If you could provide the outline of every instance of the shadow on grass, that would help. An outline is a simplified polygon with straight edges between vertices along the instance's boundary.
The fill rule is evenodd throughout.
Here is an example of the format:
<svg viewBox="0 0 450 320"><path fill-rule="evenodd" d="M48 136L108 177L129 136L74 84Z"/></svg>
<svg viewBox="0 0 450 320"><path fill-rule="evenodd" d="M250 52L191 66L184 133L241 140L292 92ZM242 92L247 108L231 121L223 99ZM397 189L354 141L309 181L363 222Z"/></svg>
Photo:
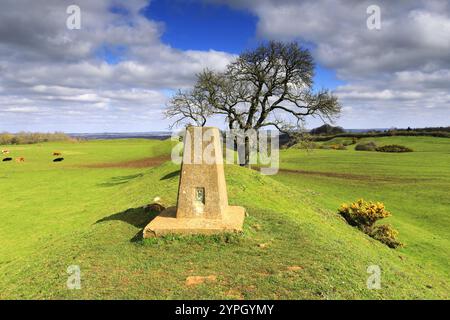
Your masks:
<svg viewBox="0 0 450 320"><path fill-rule="evenodd" d="M103 218L95 222L96 224L108 221L122 221L141 229L138 233L129 240L132 242L137 242L142 241L143 237L143 230L147 224L151 222L161 211L156 210L152 210L147 207L149 206L141 206L143 207L130 208L121 212L113 214L109 216Z"/></svg>
<svg viewBox="0 0 450 320"><path fill-rule="evenodd" d="M176 170L176 171L169 173L162 177L160 180L166 180L180 175L180 170Z"/></svg>
<svg viewBox="0 0 450 320"><path fill-rule="evenodd" d="M107 182L99 184L99 186L108 187L116 186L119 185L127 183L132 180L143 176L142 172L138 174L123 176L112 177L109 182Z"/></svg>

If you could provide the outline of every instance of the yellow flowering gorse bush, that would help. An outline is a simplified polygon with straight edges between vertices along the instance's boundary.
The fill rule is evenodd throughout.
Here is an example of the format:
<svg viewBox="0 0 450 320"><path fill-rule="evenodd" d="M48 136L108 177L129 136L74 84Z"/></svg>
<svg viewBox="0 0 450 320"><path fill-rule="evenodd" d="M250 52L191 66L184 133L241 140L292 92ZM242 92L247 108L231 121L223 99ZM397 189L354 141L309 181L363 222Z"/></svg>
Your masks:
<svg viewBox="0 0 450 320"><path fill-rule="evenodd" d="M360 199L355 202L349 205L345 203L341 205L339 212L346 220L350 225L355 226L362 228L372 227L375 222L380 219L390 216L392 214L386 210L384 204L380 202L367 202L362 199Z"/></svg>
<svg viewBox="0 0 450 320"><path fill-rule="evenodd" d="M337 212L351 225L357 227L365 233L374 238L384 243L390 247L394 248L402 244L396 240L398 232L388 225L374 226L375 222L381 219L391 216L391 213L385 209L385 205L380 202L368 202L360 199L355 202L350 204L343 203Z"/></svg>
<svg viewBox="0 0 450 320"><path fill-rule="evenodd" d="M397 242L398 231L394 229L389 225L384 224L382 225L376 226L372 229L370 234L369 235L373 238L387 245L392 248L395 248L402 245L398 240Z"/></svg>

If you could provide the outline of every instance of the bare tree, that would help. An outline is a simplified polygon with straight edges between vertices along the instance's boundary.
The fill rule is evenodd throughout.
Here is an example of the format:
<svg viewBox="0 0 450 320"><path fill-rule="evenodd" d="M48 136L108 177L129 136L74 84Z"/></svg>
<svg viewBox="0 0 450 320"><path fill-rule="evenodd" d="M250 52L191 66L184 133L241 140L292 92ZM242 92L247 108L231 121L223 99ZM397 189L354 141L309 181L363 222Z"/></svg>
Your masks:
<svg viewBox="0 0 450 320"><path fill-rule="evenodd" d="M202 92L194 88L195 89L184 91L180 90L171 98L165 111L166 118L175 119L171 126L172 127L184 124L185 125L193 123L198 126L205 126L208 117L212 114L212 110L206 98Z"/></svg>
<svg viewBox="0 0 450 320"><path fill-rule="evenodd" d="M296 42L289 43L277 42L272 41L253 50L242 53L237 59L229 64L224 72L217 72L206 70L199 74L194 90L205 104L206 109L212 114L221 114L225 116L230 129L236 128L245 131L251 129L259 130L264 127L272 126L283 132L294 125L298 126L308 116L317 117L331 121L339 114L341 107L336 97L329 90L323 89L317 92L313 92L314 62L309 51L300 47ZM246 139L244 159L246 165L249 160L249 143ZM185 108L193 97L184 96L182 104Z"/></svg>

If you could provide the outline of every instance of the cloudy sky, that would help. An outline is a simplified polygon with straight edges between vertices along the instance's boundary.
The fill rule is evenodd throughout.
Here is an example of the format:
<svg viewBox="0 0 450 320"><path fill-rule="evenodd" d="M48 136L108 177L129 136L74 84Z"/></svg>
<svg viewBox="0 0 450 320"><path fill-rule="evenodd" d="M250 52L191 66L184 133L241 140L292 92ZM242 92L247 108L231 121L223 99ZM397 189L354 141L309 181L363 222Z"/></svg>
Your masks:
<svg viewBox="0 0 450 320"><path fill-rule="evenodd" d="M310 49L317 63L315 88L330 88L339 96L343 106L343 113L336 123L347 128L416 127L450 125L450 0L417 1L305 0L171 0L92 1L88 0L0 0L0 131L6 131L125 132L166 130L169 123L161 117L165 104L176 89L192 87L196 73L207 67L219 70L244 50L270 39L296 41ZM70 30L66 27L67 7L74 4L81 8L81 30ZM367 27L367 7L376 4L381 10L381 28L372 30ZM320 124L317 120L310 120L309 128Z"/></svg>

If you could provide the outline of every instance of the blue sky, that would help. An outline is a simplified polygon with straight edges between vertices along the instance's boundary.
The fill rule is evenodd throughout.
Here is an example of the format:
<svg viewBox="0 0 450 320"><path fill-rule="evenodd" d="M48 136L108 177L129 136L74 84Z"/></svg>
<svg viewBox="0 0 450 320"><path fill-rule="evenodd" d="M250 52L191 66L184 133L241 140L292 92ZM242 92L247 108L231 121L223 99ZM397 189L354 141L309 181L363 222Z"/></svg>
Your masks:
<svg viewBox="0 0 450 320"><path fill-rule="evenodd" d="M150 20L159 22L164 25L160 40L164 43L176 49L183 50L195 50L204 51L211 50L222 51L238 55L244 51L255 47L267 39L256 35L257 17L247 10L238 10L223 4L215 4L192 1L181 1L155 0L140 10L139 14ZM334 71L326 68L317 63L314 81L316 89L325 88L333 90L339 85L345 84L343 80L338 80ZM102 45L97 50L96 56L110 64L116 64L126 59L127 51L126 46L116 45ZM129 13L125 8L119 5L113 5L109 10L113 13L127 18ZM313 51L315 47L308 43L299 43L303 46Z"/></svg>
<svg viewBox="0 0 450 320"><path fill-rule="evenodd" d="M257 36L256 31L258 17L247 10L238 10L223 4L215 4L192 1L181 1L155 0L141 10L141 14L151 20L161 21L165 25L161 40L165 43L175 48L183 50L215 50L238 54L245 50L250 49L267 40L262 37ZM317 64L315 79L316 88L324 88L334 89L344 82L336 78L335 72ZM300 43L305 47L313 49L310 44Z"/></svg>
<svg viewBox="0 0 450 320"><path fill-rule="evenodd" d="M165 24L164 32L162 35L161 40L175 48L183 50L207 50L211 49L238 54L244 49L254 46L258 41L255 36L256 30L257 17L247 11L235 10L226 5L216 4L207 4L199 2L187 1L174 1L158 0L152 2L140 12L149 19L159 21Z"/></svg>
<svg viewBox="0 0 450 320"><path fill-rule="evenodd" d="M450 118L450 40L450 3L446 0L377 1L381 14L381 28L373 31L367 27L367 9L374 1L364 0L354 2L319 0L127 0L77 0L81 15L81 30L66 29L68 0L47 0L43 1L11 1L3 3L0 13L0 131L128 132L166 130L171 122L162 116L168 100L175 90L191 88L195 82L195 75L205 68L222 70L241 52L267 40L296 41L310 49L316 64L315 89L327 88L334 91L343 106L342 114L335 123L346 128L370 128L447 126ZM320 119L306 119L308 129L320 125Z"/></svg>

